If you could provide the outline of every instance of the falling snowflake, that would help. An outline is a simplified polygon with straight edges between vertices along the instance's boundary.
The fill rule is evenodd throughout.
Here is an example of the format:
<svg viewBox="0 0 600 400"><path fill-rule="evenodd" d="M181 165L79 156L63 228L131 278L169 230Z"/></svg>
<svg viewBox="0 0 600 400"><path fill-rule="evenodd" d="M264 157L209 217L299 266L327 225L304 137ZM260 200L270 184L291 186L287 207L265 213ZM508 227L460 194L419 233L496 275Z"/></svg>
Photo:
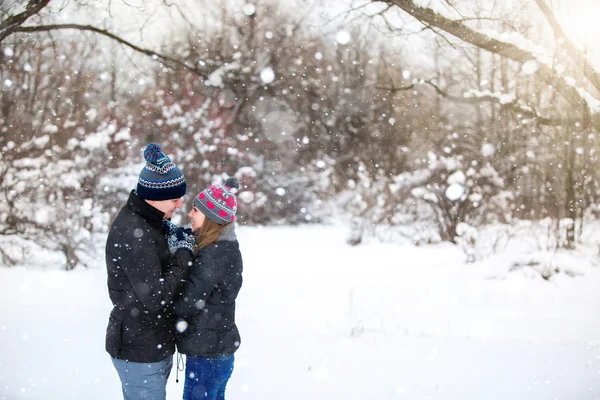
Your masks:
<svg viewBox="0 0 600 400"><path fill-rule="evenodd" d="M340 30L336 35L336 42L341 45L345 45L349 43L351 40L351 36L349 32L345 30Z"/></svg>
<svg viewBox="0 0 600 400"><path fill-rule="evenodd" d="M248 3L244 5L242 9L245 15L250 16L251 16L255 13L256 9L256 7L252 4Z"/></svg>
<svg viewBox="0 0 600 400"><path fill-rule="evenodd" d="M463 185L465 184L466 178L466 177L463 171L459 170L451 174L447 179L447 183L450 185L457 183Z"/></svg>
<svg viewBox="0 0 600 400"><path fill-rule="evenodd" d="M180 333L182 333L186 331L188 327L188 323L186 321L182 320L176 323L176 330Z"/></svg>
<svg viewBox="0 0 600 400"><path fill-rule="evenodd" d="M218 73L212 73L209 77L208 79L209 83L211 86L220 87L223 83L223 81L221 75Z"/></svg>
<svg viewBox="0 0 600 400"><path fill-rule="evenodd" d="M525 62L524 62L521 69L523 73L529 75L533 74L538 71L539 67L540 66L538 61L534 60L529 60Z"/></svg>
<svg viewBox="0 0 600 400"><path fill-rule="evenodd" d="M275 78L275 73L271 67L266 67L261 70L260 75L261 81L265 84L269 84L273 82Z"/></svg>
<svg viewBox="0 0 600 400"><path fill-rule="evenodd" d="M218 101L220 106L226 108L230 108L234 106L236 101L236 96L234 92L232 90L228 89L223 89L225 90L220 91L218 95Z"/></svg>
<svg viewBox="0 0 600 400"><path fill-rule="evenodd" d="M493 144L489 143L485 143L482 147L482 149L481 150L484 157L490 157L494 155L496 151L496 147Z"/></svg>
<svg viewBox="0 0 600 400"><path fill-rule="evenodd" d="M201 299L197 301L196 300L195 307L198 309L202 309L204 308L206 304L204 300Z"/></svg>
<svg viewBox="0 0 600 400"><path fill-rule="evenodd" d="M463 195L465 191L464 186L458 183L452 183L446 190L445 195L448 199L452 201L456 201L460 199Z"/></svg>
<svg viewBox="0 0 600 400"><path fill-rule="evenodd" d="M253 193L249 191L245 191L241 193L237 196L245 203L250 203L253 201L255 197Z"/></svg>

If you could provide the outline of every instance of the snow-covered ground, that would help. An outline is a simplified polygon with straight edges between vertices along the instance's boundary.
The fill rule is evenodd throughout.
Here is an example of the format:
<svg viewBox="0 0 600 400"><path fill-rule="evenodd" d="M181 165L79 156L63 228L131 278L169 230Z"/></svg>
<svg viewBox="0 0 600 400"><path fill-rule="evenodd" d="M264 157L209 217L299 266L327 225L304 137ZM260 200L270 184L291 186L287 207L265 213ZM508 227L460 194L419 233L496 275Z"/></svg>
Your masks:
<svg viewBox="0 0 600 400"><path fill-rule="evenodd" d="M600 400L600 267L594 266L596 256L592 251L555 255L559 263L583 274L573 277L561 272L546 281L530 267L508 273L511 262L523 256L509 250L480 263L467 265L460 247L445 244L419 247L388 244L368 244L352 248L345 244L346 228L337 226L315 227L245 228L238 230L245 262L244 283L238 305L238 323L242 336L242 346L236 355L236 367L228 388L228 399L405 399ZM110 308L102 257L95 268L65 272L50 268L0 268L0 399L119 399L121 384L104 349L104 332ZM168 387L168 399L181 399L183 382L176 383L174 368ZM46 254L36 254L36 265L46 259Z"/></svg>

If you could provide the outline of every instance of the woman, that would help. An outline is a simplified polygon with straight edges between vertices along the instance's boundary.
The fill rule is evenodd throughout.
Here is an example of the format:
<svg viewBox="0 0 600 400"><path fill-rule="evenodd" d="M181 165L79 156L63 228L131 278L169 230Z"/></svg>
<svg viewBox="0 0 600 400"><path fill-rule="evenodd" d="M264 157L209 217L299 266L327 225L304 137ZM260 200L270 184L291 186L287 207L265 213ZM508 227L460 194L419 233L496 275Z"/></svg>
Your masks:
<svg viewBox="0 0 600 400"><path fill-rule="evenodd" d="M240 336L235 323L235 301L242 284L242 259L234 229L234 222L237 209L237 200L231 189L239 189L239 182L234 178L230 178L222 185L214 185L199 193L193 202L193 208L188 215L191 219L192 229L197 237L195 257L187 278L182 287L180 297L175 301L174 312L185 320L178 323L178 331L182 332L177 343L179 352L186 355L186 367L183 400L211 399L223 400L227 382L232 373L234 364L234 353L240 346Z"/></svg>

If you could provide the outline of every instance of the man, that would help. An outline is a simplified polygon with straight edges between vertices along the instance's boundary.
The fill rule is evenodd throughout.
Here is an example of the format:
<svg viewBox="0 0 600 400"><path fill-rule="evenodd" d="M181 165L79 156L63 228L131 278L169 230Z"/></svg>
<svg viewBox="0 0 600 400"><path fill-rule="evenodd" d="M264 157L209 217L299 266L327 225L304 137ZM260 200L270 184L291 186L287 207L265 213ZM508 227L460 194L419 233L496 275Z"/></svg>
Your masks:
<svg viewBox="0 0 600 400"><path fill-rule="evenodd" d="M113 221L106 243L106 258L109 294L113 305L109 320L106 337L106 348L119 375L125 400L164 400L166 396L166 383L172 367L172 358L175 348L175 329L176 317L171 313L172 299L181 281L185 276L192 258L193 244L184 240L177 242L172 256L166 235L167 231L166 220L171 218L175 210L182 207L182 198L186 192L186 181L181 171L161 150L160 144L150 143L143 152L147 163L140 173L136 190L132 191L127 202Z"/></svg>

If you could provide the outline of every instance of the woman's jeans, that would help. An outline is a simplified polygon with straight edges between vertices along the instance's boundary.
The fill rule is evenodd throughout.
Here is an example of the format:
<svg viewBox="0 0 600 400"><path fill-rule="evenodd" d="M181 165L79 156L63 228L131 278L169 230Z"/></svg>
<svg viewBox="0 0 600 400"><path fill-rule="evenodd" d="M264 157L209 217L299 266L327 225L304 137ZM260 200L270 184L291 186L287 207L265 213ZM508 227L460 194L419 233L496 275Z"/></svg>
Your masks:
<svg viewBox="0 0 600 400"><path fill-rule="evenodd" d="M165 400L166 396L166 384L173 365L173 358L171 356L162 361L153 363L137 363L113 358L112 361L119 375L122 385L123 396L124 400Z"/></svg>
<svg viewBox="0 0 600 400"><path fill-rule="evenodd" d="M186 356L186 362L185 381L184 385L183 400L224 400L225 388L234 368L234 354L226 356L206 357L198 357Z"/></svg>

